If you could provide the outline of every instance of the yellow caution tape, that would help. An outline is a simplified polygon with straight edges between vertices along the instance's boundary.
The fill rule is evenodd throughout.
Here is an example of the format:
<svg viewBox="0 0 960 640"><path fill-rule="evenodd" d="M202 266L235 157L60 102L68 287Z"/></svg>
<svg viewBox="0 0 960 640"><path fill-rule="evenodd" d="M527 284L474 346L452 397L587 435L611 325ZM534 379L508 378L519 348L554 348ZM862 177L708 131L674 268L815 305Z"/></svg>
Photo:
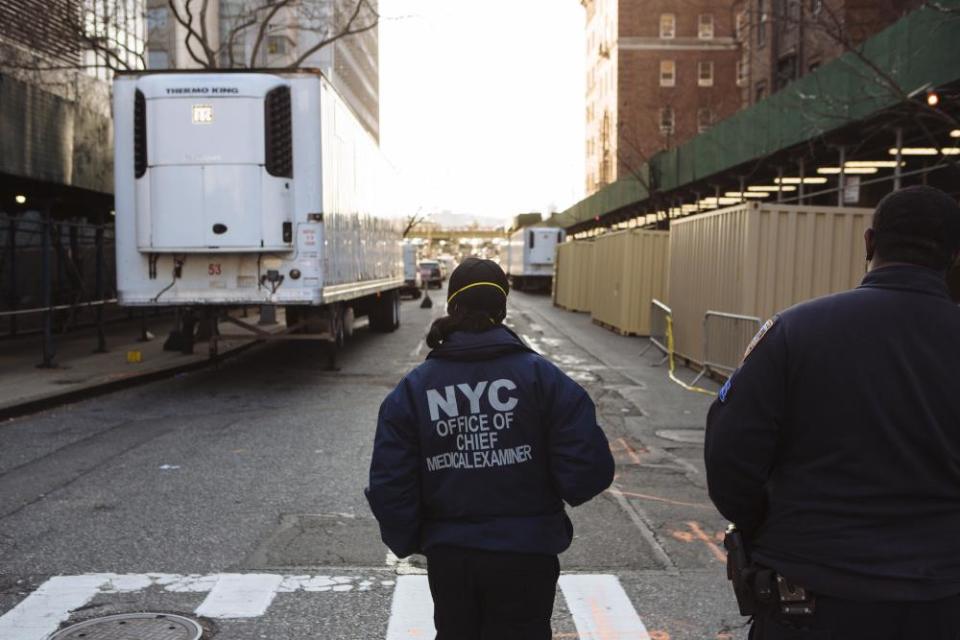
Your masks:
<svg viewBox="0 0 960 640"><path fill-rule="evenodd" d="M689 385L678 378L675 374L674 345L673 324L672 315L666 315L666 332L669 368L669 378L676 383L688 391L701 393L711 396L717 396L715 392L700 387Z"/></svg>

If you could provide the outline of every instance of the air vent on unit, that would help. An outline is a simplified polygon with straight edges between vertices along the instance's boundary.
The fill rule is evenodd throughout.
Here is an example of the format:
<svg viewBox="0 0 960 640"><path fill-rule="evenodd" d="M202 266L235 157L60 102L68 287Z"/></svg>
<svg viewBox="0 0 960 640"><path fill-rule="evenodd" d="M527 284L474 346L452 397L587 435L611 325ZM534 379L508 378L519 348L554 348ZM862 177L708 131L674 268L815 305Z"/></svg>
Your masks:
<svg viewBox="0 0 960 640"><path fill-rule="evenodd" d="M267 171L271 176L293 178L292 131L290 88L286 86L280 86L268 92L265 98L265 162Z"/></svg>
<svg viewBox="0 0 960 640"><path fill-rule="evenodd" d="M134 109L134 159L135 177L140 178L146 173L147 165L147 139L146 116L146 104L144 94L138 90L135 92Z"/></svg>

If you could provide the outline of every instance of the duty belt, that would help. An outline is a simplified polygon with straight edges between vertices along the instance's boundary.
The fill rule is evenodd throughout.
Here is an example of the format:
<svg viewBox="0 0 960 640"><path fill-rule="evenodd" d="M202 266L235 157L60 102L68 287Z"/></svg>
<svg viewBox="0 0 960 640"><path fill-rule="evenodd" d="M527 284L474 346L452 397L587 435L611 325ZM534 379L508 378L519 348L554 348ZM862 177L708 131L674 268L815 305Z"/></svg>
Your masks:
<svg viewBox="0 0 960 640"><path fill-rule="evenodd" d="M791 582L771 569L752 562L740 531L730 524L724 539L724 545L727 550L727 577L732 582L741 615L754 615L762 609L768 609L775 606L781 614L792 616L810 616L816 611L816 596L804 588Z"/></svg>

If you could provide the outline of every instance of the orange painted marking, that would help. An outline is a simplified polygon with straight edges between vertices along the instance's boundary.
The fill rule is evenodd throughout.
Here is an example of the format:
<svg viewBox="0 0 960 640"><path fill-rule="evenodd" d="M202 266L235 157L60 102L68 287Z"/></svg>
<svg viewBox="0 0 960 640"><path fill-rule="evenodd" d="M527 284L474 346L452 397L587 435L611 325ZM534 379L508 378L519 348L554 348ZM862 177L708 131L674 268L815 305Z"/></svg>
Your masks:
<svg viewBox="0 0 960 640"><path fill-rule="evenodd" d="M671 504L679 506L684 506L688 507L713 509L712 505L701 503L692 503L674 500L666 498L645 494L614 489L609 489L608 492L617 495L628 497L632 497Z"/></svg>
<svg viewBox="0 0 960 640"><path fill-rule="evenodd" d="M641 464L641 460L637 452L621 437L616 440L620 445L622 450L626 452L635 464Z"/></svg>
<svg viewBox="0 0 960 640"><path fill-rule="evenodd" d="M726 562L726 553L714 542L714 538L721 539L723 534L716 534L713 539L704 531L698 522L688 520L687 525L690 531L672 531L671 534L675 539L685 542L691 542L698 540L704 543L719 562Z"/></svg>
<svg viewBox="0 0 960 640"><path fill-rule="evenodd" d="M726 553L721 549L717 545L710 536L705 533L697 522L691 521L687 523L694 535L703 542L711 551L716 558L721 562L726 562Z"/></svg>

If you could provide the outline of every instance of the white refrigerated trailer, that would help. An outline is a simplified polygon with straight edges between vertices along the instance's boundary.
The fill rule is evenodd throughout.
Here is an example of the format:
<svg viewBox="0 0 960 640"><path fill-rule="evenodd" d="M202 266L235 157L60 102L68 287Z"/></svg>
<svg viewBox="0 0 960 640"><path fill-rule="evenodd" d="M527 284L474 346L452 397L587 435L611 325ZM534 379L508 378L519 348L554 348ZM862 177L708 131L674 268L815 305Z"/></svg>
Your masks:
<svg viewBox="0 0 960 640"><path fill-rule="evenodd" d="M373 331L393 331L399 324L399 291L404 283L401 230L404 212L391 210L389 169L376 143L328 81L318 71L300 70L293 72L136 72L117 75L114 86L117 265L119 302L127 306L170 307L211 314L235 324L246 325L222 310L251 305L285 308L287 334L307 334L340 344L351 332L355 318L367 315Z"/></svg>
<svg viewBox="0 0 960 640"><path fill-rule="evenodd" d="M556 247L565 240L565 230L553 227L525 227L514 232L509 236L506 271L512 287L518 290L531 289L549 289L553 278Z"/></svg>

